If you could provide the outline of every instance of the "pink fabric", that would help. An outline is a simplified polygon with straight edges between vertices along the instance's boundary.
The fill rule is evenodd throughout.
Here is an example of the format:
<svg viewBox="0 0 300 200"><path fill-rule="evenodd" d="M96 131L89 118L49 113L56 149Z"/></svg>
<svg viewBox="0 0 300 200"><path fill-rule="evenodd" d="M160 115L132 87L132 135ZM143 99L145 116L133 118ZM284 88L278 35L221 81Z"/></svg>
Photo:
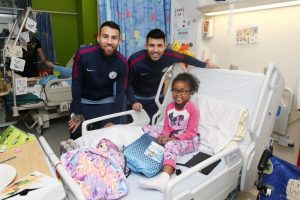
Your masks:
<svg viewBox="0 0 300 200"><path fill-rule="evenodd" d="M200 116L200 112L193 102L189 101L183 110L176 110L175 107L175 103L173 102L167 105L166 111L163 130L161 134L165 135L166 136L170 136L170 134L181 140L190 140L194 139L197 133L198 129L199 120Z"/></svg>
<svg viewBox="0 0 300 200"><path fill-rule="evenodd" d="M195 152L199 147L199 142L195 140L175 140L168 142L165 146L164 159L163 166L168 165L172 166L175 170L176 166L176 161L178 156L181 156L185 154Z"/></svg>
<svg viewBox="0 0 300 200"><path fill-rule="evenodd" d="M62 155L61 159L62 163L75 181L79 184L82 191L84 195L87 200L110 199L118 199L127 194L128 192L128 184L125 175L123 171L125 166L125 160L122 154L115 145L110 140L106 139L101 139L99 143L96 148L83 148L70 151Z"/></svg>
<svg viewBox="0 0 300 200"><path fill-rule="evenodd" d="M189 101L183 110L176 110L174 101L167 105L163 129L161 134L160 134L156 128L150 125L143 125L143 131L156 138L160 135L171 136L178 138L178 140L174 140L170 141L165 144L164 158L163 165L169 165L176 169L176 163L177 157L189 153L197 151L199 147L199 139L198 128L199 122L200 112L193 102Z"/></svg>

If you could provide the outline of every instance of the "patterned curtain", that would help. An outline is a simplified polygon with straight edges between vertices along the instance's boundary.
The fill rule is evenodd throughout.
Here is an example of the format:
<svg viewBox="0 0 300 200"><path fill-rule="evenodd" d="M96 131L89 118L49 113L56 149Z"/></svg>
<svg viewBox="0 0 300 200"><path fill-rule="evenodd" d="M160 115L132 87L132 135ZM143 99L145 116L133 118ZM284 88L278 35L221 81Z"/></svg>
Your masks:
<svg viewBox="0 0 300 200"><path fill-rule="evenodd" d="M37 13L36 17L37 25L37 31L36 33L37 37L40 41L43 49L45 53L46 57L49 61L55 62L56 61L56 57L54 43L54 39L52 30L51 15L48 13Z"/></svg>
<svg viewBox="0 0 300 200"><path fill-rule="evenodd" d="M107 21L114 21L120 25L121 31L121 36L122 40L119 47L119 51L127 58L133 53L144 48L147 33L152 29L159 28L165 32L167 37L167 42L170 43L170 30L171 8L171 0L105 0L98 0L98 4L100 16L101 23Z"/></svg>

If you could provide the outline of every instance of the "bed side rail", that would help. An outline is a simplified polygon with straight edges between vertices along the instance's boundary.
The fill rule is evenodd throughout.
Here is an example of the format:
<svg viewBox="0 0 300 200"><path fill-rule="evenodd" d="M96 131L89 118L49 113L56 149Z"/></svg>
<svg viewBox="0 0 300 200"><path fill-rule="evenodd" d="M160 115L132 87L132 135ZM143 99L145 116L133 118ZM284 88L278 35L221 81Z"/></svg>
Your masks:
<svg viewBox="0 0 300 200"><path fill-rule="evenodd" d="M85 198L78 184L72 179L71 175L70 175L52 150L51 148L43 136L39 136L39 141L46 155L55 169L56 171L66 184L67 184L68 188L72 193L77 200L85 200Z"/></svg>
<svg viewBox="0 0 300 200"><path fill-rule="evenodd" d="M265 78L262 90L258 99L257 106L254 112L254 117L252 118L257 120L253 120L249 127L250 132L252 141L253 140L255 140L257 136L257 129L260 119L258 118L265 117L261 115L263 109L261 109L265 106L266 98L265 100L266 96L268 90L273 90L275 87L280 76L280 75L274 63L269 63L267 69L266 74L266 78Z"/></svg>
<svg viewBox="0 0 300 200"><path fill-rule="evenodd" d="M167 78L172 78L170 77L173 69L174 69L172 64L171 66L169 66L162 77L162 80L161 78L160 83L156 94L155 101L159 109L163 108L162 107L162 105L159 101L160 94L163 88L165 80L169 79Z"/></svg>
<svg viewBox="0 0 300 200"><path fill-rule="evenodd" d="M252 123L250 125L250 129L251 137L252 141L247 150L244 157L244 161L242 170L241 183L241 191L249 191L253 185L256 177L257 171L257 166L259 159L263 152L266 146L268 146L275 120L276 114L284 87L284 81L280 73L276 68L276 66L274 63L270 63L267 69L266 76L262 90L258 100L257 105Z"/></svg>
<svg viewBox="0 0 300 200"><path fill-rule="evenodd" d="M148 115L143 108L140 112L132 110L115 113L99 117L88 120L85 120L82 124L82 135L87 134L90 132L95 131L96 130L93 130L89 131L87 128L88 125L93 123L109 119L113 118L118 117L129 115L132 117L133 121L127 125L140 125L149 124L150 120L149 116Z"/></svg>
<svg viewBox="0 0 300 200"><path fill-rule="evenodd" d="M217 194L223 199L235 188L237 183L238 177L242 163L242 159L240 150L237 145L226 149L218 153L204 161L187 170L183 173L169 181L166 187L164 195L164 200L185 199L203 199L198 197L201 196L205 199L210 199L207 194L211 193L210 196L215 196L216 189L215 187L211 188L211 184L217 186L217 185L221 186L223 191L217 191L221 194ZM185 181L190 177L209 165L215 162L220 159L225 159L225 168L198 186L194 188L187 190L176 192L176 195L174 192L175 187ZM236 176L232 177L235 181L229 180L219 180L224 178L224 173L229 173L233 172ZM223 190L225 184L216 184L219 182L223 182L225 181L228 188ZM210 188L213 192L206 191ZM227 185L232 185L231 188Z"/></svg>

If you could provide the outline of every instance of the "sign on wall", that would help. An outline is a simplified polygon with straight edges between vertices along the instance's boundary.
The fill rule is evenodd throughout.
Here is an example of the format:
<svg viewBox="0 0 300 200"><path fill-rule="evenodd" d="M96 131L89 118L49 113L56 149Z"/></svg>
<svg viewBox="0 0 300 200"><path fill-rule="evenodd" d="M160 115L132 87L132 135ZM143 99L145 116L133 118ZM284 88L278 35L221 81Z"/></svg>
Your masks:
<svg viewBox="0 0 300 200"><path fill-rule="evenodd" d="M236 42L238 45L243 44L249 44L257 42L258 26L250 26L246 27L237 29L236 34Z"/></svg>
<svg viewBox="0 0 300 200"><path fill-rule="evenodd" d="M173 42L177 42L181 44L183 43L188 44L190 44L191 49L189 50L196 53L196 48L197 36L198 32L197 30L197 26L199 14L198 12L193 5L197 1L191 1L177 0L175 1L174 2L174 9L172 12L174 18L173 29Z"/></svg>

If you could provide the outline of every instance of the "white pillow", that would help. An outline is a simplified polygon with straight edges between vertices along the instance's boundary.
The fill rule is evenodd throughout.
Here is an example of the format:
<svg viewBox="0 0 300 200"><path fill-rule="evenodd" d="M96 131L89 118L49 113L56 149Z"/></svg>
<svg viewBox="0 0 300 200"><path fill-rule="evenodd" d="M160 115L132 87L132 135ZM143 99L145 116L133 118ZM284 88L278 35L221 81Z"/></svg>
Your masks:
<svg viewBox="0 0 300 200"><path fill-rule="evenodd" d="M198 95L198 104L200 111L200 120L199 125L200 139L201 145L206 146L210 150L215 153L219 152L223 149L232 141L236 141L241 140L244 136L247 125L248 119L249 114L247 109L239 107L235 105L231 104L203 95Z"/></svg>

